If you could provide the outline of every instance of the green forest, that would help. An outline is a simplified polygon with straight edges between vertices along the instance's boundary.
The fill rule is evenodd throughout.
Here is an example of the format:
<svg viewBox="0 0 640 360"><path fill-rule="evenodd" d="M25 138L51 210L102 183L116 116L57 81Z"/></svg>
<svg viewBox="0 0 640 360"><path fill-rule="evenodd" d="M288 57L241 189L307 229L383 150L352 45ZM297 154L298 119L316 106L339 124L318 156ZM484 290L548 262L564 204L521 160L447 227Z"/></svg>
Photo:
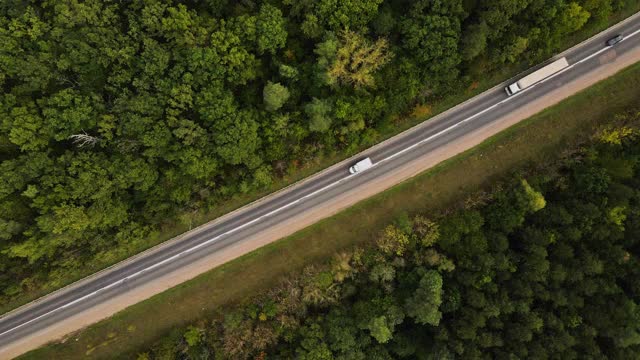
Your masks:
<svg viewBox="0 0 640 360"><path fill-rule="evenodd" d="M601 130L591 142L559 160L543 174L510 177L474 203L436 217L417 214L399 216L378 235L373 246L341 252L325 265L309 265L304 272L284 279L281 284L234 309L221 310L217 316L208 316L184 329L178 329L138 355L138 359L300 359L305 360L355 359L637 359L640 349L640 131L637 126L640 113L623 115L637 120L630 124Z"/></svg>
<svg viewBox="0 0 640 360"><path fill-rule="evenodd" d="M309 160L325 154L348 153L379 140L381 129L393 128L395 118L411 111L416 104L432 103L471 86L479 78L511 64L531 64L552 55L567 36L587 26L602 24L632 1L618 0L340 0L199 0L169 1L143 0L121 1L97 0L5 0L0 2L0 281L0 307L25 295L65 284L71 274L81 274L86 264L105 266L144 247L148 237L159 232L162 223L218 207L236 195L264 189L276 179L299 170ZM426 281L435 275L425 272Z"/></svg>

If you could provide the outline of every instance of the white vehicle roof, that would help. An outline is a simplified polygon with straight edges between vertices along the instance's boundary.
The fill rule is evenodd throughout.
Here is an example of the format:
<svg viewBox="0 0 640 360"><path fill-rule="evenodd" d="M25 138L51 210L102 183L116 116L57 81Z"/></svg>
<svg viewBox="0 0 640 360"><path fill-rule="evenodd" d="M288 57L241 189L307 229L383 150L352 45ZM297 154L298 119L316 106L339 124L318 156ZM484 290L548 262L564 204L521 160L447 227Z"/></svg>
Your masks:
<svg viewBox="0 0 640 360"><path fill-rule="evenodd" d="M362 170L365 168L371 167L372 166L372 162L369 157L366 158L358 162L357 164L361 171Z"/></svg>
<svg viewBox="0 0 640 360"><path fill-rule="evenodd" d="M350 167L350 172L353 174L365 170L373 166L371 159L368 157L366 158L361 160L357 162L357 163Z"/></svg>

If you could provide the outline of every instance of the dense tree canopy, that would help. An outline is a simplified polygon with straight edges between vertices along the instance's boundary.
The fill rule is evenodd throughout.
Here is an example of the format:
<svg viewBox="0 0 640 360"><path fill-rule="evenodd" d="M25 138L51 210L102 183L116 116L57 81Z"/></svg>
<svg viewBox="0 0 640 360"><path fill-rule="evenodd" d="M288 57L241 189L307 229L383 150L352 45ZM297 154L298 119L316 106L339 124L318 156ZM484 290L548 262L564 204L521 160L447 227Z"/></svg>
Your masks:
<svg viewBox="0 0 640 360"><path fill-rule="evenodd" d="M528 180L515 178L497 187L484 205L464 208L435 219L401 216L379 234L375 246L338 254L328 266L320 267L309 266L302 275L293 275L279 286L213 319L202 319L197 330L192 326L160 341L142 354L140 358L291 359L470 359L583 359L636 359L640 350L640 132L636 127L606 128L595 142Z"/></svg>
<svg viewBox="0 0 640 360"><path fill-rule="evenodd" d="M603 22L624 4L624 0L587 0L565 1L527 0L460 1L456 0L323 0L243 1L209 0L56 1L8 0L0 2L0 287L0 305L26 292L60 286L72 274L84 274L88 263L98 268L150 245L148 238L159 231L164 221L186 219L194 212L206 213L237 194L251 192L271 184L274 176L283 176L308 159L326 152L347 151L376 141L378 128L393 126L392 119L409 111L417 102L430 102L469 86L471 70L476 74L499 68L506 62L541 60L557 49L562 38L591 22ZM383 337L387 330L403 321L383 312L370 325ZM610 216L620 218L624 212L619 210Z"/></svg>

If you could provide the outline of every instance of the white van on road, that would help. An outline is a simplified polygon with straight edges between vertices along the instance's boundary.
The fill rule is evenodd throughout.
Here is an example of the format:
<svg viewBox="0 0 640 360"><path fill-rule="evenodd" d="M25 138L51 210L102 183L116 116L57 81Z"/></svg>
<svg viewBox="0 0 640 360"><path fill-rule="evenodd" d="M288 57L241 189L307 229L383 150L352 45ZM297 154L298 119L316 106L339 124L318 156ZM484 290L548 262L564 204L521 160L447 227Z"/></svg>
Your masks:
<svg viewBox="0 0 640 360"><path fill-rule="evenodd" d="M363 171L370 168L373 164L370 158L368 157L364 159L359 161L355 164L349 168L349 173L354 174Z"/></svg>

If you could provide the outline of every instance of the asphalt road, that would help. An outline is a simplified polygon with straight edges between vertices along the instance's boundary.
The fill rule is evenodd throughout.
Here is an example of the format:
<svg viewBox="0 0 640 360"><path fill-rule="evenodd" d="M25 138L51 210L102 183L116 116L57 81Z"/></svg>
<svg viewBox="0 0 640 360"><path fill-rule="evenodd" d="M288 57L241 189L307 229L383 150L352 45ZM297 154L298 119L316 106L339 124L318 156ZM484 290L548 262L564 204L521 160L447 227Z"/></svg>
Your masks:
<svg viewBox="0 0 640 360"><path fill-rule="evenodd" d="M362 153L357 159L369 156L374 163L372 169L350 176L348 168L353 162L345 162L272 196L268 200L257 202L236 212L214 226L192 235L159 247L132 260L126 261L90 279L69 287L3 316L0 320L0 358L4 348L24 337L108 300L114 296L123 294L148 281L165 275L251 235L256 234L292 216L323 205L328 201L367 184L374 179L439 148L524 106L548 92L597 69L600 65L601 57L612 51L619 55L640 46L640 17L619 25L566 52L569 68L509 98L501 87L492 89L431 120ZM624 41L611 48L606 48L605 40L617 33L627 36Z"/></svg>

